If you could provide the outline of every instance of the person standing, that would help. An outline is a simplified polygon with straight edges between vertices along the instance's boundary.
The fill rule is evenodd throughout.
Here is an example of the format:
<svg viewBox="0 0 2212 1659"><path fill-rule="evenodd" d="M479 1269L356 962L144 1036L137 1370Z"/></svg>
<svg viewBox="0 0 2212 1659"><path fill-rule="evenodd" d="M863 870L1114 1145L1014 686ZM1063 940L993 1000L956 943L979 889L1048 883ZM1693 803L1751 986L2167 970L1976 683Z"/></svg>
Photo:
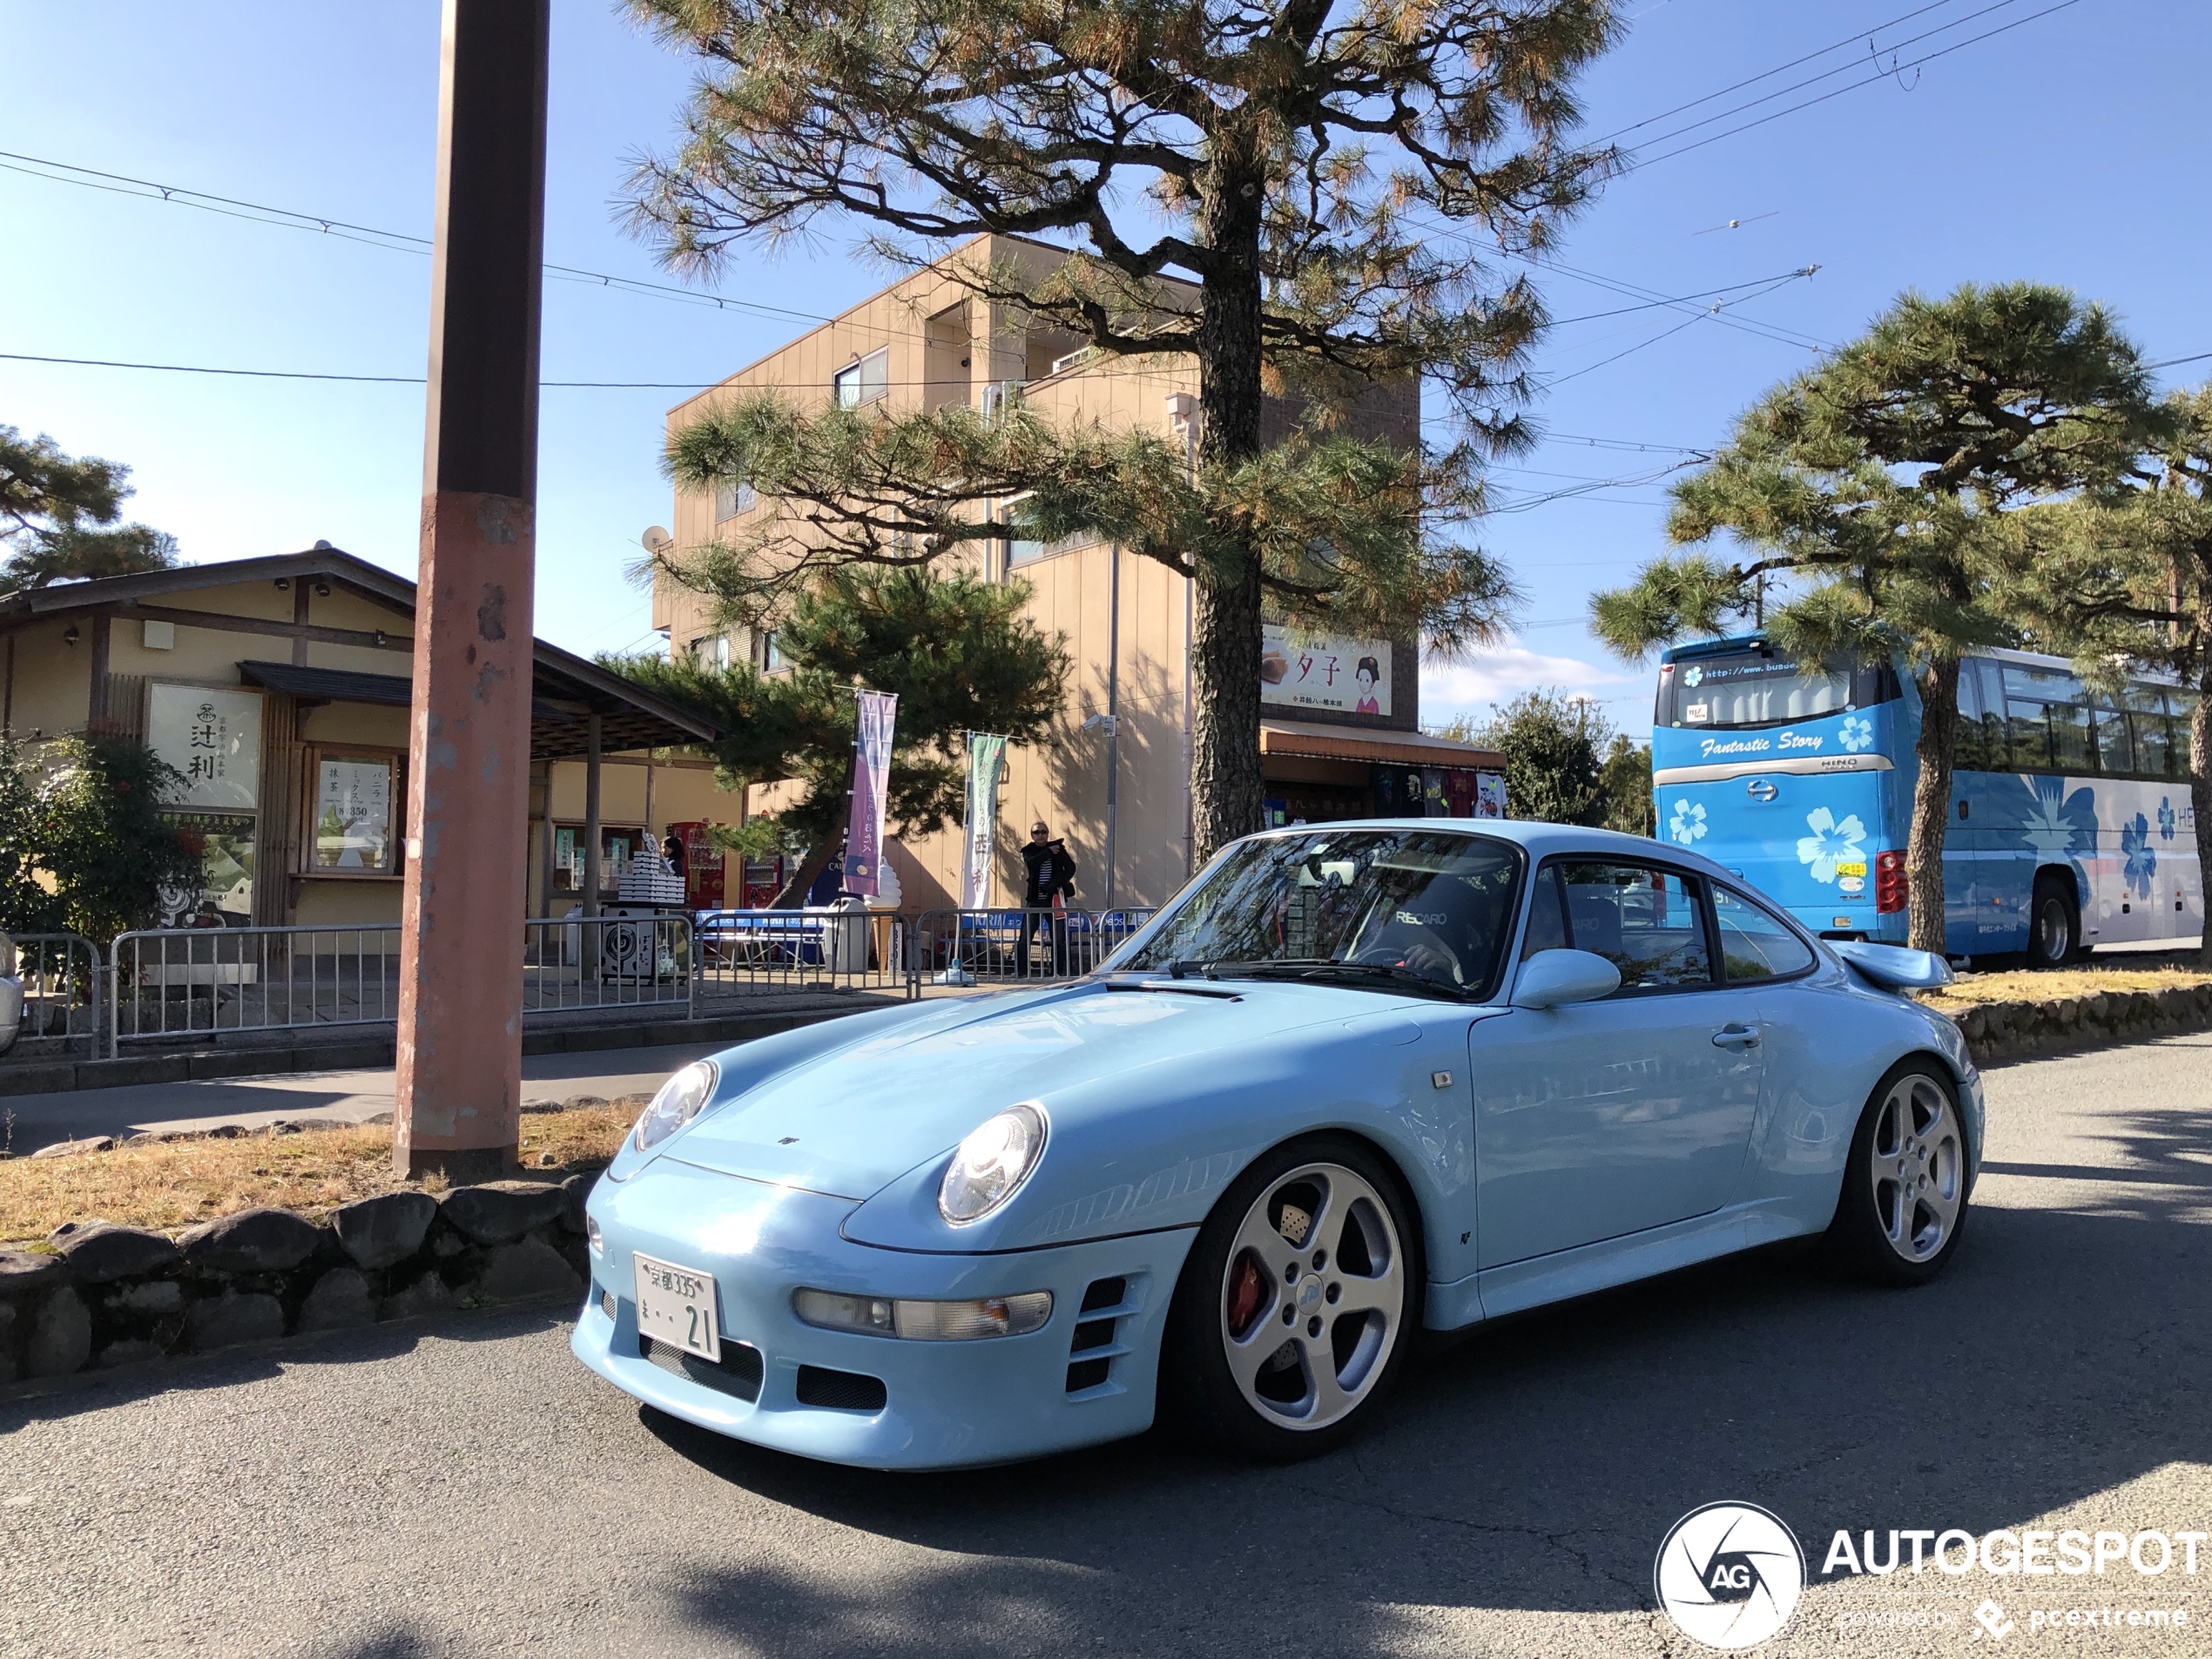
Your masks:
<svg viewBox="0 0 2212 1659"><path fill-rule="evenodd" d="M1022 849L1025 873L1023 907L1017 939L1016 957L1017 974L1027 979L1029 972L1030 941L1033 931L1041 934L1049 926L1055 974L1066 973L1066 921L1055 913L1074 894L1077 866L1062 839L1052 837L1048 823L1041 819L1033 824L1028 842Z"/></svg>

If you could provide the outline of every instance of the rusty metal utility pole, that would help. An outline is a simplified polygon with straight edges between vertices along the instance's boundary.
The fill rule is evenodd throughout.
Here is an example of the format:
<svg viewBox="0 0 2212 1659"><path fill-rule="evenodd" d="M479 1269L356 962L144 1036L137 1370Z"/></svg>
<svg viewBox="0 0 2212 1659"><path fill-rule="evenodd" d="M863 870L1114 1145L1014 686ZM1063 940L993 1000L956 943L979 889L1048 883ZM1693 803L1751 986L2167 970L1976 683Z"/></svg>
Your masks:
<svg viewBox="0 0 2212 1659"><path fill-rule="evenodd" d="M445 0L426 450L409 745L410 763L398 1026L395 1164L404 1174L441 1173L455 1183L495 1177L512 1170L519 1139L521 1024L533 656L534 525L550 0Z"/></svg>

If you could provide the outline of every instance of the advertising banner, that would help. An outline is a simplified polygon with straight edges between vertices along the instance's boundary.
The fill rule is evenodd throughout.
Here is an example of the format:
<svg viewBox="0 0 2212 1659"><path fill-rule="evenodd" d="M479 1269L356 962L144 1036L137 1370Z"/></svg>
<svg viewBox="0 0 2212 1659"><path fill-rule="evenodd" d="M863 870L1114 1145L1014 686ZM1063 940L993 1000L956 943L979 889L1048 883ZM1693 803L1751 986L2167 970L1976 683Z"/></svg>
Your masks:
<svg viewBox="0 0 2212 1659"><path fill-rule="evenodd" d="M844 891L874 898L881 892L880 865L887 777L891 759L897 698L895 695L864 691L858 692L858 720L852 813L846 844Z"/></svg>
<svg viewBox="0 0 2212 1659"><path fill-rule="evenodd" d="M1386 716L1392 712L1392 648L1387 641L1312 634L1276 624L1264 624L1260 671L1262 704Z"/></svg>
<svg viewBox="0 0 2212 1659"><path fill-rule="evenodd" d="M156 754L183 774L184 787L170 804L185 807L253 811L257 806L262 702L258 691L204 687L155 682L148 686L147 743Z"/></svg>
<svg viewBox="0 0 2212 1659"><path fill-rule="evenodd" d="M983 908L988 904L999 779L1003 763L1006 738L1001 735L974 732L968 733L968 772L965 815L967 842L961 902L963 909Z"/></svg>

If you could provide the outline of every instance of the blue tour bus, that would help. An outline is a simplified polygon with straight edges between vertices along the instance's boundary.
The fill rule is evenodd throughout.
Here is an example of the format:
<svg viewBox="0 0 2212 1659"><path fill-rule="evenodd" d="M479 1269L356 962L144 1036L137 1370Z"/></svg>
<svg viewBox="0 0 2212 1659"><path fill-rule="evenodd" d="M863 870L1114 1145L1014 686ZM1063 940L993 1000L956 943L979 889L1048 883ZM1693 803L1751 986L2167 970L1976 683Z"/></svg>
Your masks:
<svg viewBox="0 0 2212 1659"><path fill-rule="evenodd" d="M2188 732L2197 694L2170 682L2138 678L2117 698L2090 692L2061 658L1994 650L1962 664L1960 730L1945 858L1947 952L1959 957L2024 952L2038 965L2056 965L2098 944L2195 939L2205 915L2190 793ZM1894 663L1844 659L1806 671L1758 634L1672 648L1660 664L1652 750L1657 838L1696 849L1738 873L1823 936L1905 942L1907 921L1905 856L1912 805L1920 701L1912 679Z"/></svg>

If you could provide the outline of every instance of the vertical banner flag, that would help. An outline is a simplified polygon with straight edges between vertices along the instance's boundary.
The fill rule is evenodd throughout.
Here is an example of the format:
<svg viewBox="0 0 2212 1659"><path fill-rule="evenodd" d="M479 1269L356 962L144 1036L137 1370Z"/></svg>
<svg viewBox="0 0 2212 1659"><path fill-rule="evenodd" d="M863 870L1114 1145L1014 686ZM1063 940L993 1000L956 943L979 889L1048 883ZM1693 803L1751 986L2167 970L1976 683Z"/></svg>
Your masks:
<svg viewBox="0 0 2212 1659"><path fill-rule="evenodd" d="M968 733L968 772L965 813L967 846L961 904L963 910L985 908L988 901L998 787L1007 738L1001 735L972 732Z"/></svg>
<svg viewBox="0 0 2212 1659"><path fill-rule="evenodd" d="M849 893L874 897L880 892L880 860L887 791L897 700L896 695L862 691L858 692L858 718L852 811L845 863L844 890Z"/></svg>

